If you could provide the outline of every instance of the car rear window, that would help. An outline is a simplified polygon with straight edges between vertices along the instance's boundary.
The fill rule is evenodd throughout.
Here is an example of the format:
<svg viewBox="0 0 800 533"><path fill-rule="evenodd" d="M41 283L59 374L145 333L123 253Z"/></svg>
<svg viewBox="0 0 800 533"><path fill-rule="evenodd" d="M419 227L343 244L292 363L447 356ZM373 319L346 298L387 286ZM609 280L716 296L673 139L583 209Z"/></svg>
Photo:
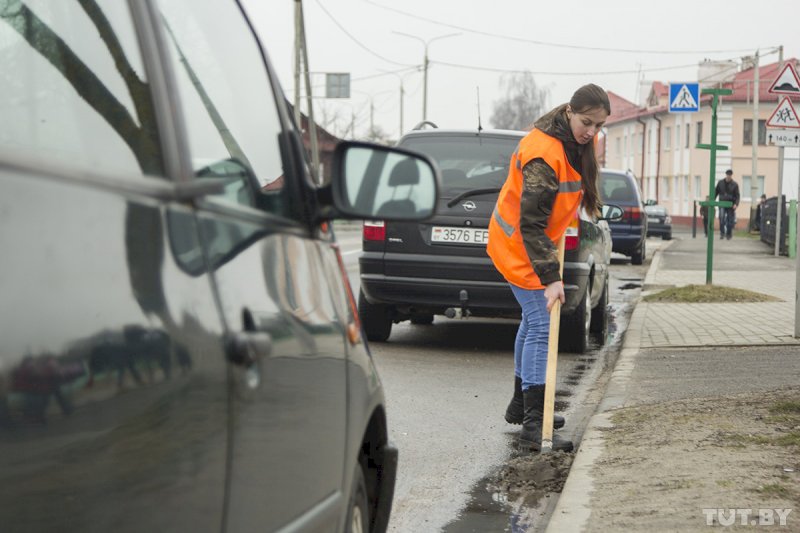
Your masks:
<svg viewBox="0 0 800 533"><path fill-rule="evenodd" d="M504 138L490 137L423 137L406 139L401 143L403 147L421 152L433 158L440 167L442 175L441 196L451 197L461 192L478 188L501 187L507 177L510 159L519 142L519 138L513 137Z"/></svg>
<svg viewBox="0 0 800 533"><path fill-rule="evenodd" d="M630 177L623 174L601 173L599 186L601 198L603 202L623 201L636 201L636 191L633 183Z"/></svg>

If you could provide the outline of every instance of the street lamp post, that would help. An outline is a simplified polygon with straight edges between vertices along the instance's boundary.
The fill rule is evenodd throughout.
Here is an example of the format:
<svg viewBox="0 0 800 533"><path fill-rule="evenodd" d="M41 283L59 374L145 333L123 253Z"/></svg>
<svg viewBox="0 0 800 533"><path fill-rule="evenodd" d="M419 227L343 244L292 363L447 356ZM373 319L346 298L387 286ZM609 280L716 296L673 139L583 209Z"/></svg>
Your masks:
<svg viewBox="0 0 800 533"><path fill-rule="evenodd" d="M423 77L423 121L427 119L427 104L428 70L429 66L428 49L429 45L434 41L446 38L460 35L460 33L455 33L443 35L432 38L427 41L417 36L402 32L394 31L396 34L415 39L421 42L424 46Z"/></svg>

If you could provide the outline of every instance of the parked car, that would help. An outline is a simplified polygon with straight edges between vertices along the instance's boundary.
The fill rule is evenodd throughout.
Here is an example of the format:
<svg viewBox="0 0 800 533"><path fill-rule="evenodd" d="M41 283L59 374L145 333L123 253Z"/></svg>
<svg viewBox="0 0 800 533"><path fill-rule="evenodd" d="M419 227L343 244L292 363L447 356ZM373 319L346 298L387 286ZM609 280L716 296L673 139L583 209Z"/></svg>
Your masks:
<svg viewBox="0 0 800 533"><path fill-rule="evenodd" d="M4 531L64 532L386 531L394 488L397 452L389 441L383 389L360 329L355 302L330 224L331 218L419 220L434 213L439 171L427 157L399 149L352 142L341 142L331 162L328 184L320 187L277 80L237 1L174 0L21 2L0 9L3 71L16 73L1 77L0 166L0 318L0 520ZM389 180L395 166L414 170L399 184ZM386 207L381 200L402 194L405 201Z"/></svg>
<svg viewBox="0 0 800 533"><path fill-rule="evenodd" d="M672 221L665 207L661 205L648 203L645 207L648 227L647 232L647 236L659 236L664 240L670 240L672 237Z"/></svg>
<svg viewBox="0 0 800 533"><path fill-rule="evenodd" d="M501 187L506 179L511 156L525 133L520 131L450 130L433 128L413 130L400 139L399 146L425 153L438 163L442 174L442 184L435 217L424 222L366 221L363 228L363 252L359 259L361 286L359 298L359 312L367 337L374 342L388 340L394 323L409 320L415 324L432 324L435 314L450 317L520 317L520 308L507 283L497 271L486 252L489 221ZM592 332L604 343L608 319L608 283L611 248L611 235L606 220L593 220L582 213L567 230L564 272L566 303L562 308L560 348L569 351L584 352Z"/></svg>
<svg viewBox="0 0 800 533"><path fill-rule="evenodd" d="M622 171L603 168L600 173L599 186L599 191L601 199L604 204L611 204L621 207L624 213L621 219L609 221L613 244L613 251L630 257L633 265L641 265L646 257L646 240L648 228L648 223L641 192L637 179L630 171Z"/></svg>

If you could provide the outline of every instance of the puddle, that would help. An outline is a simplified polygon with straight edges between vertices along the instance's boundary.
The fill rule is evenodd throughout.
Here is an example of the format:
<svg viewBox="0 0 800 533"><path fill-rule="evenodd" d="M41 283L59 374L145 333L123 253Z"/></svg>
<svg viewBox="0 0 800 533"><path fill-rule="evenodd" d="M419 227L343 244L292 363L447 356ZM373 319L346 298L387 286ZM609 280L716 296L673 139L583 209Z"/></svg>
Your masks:
<svg viewBox="0 0 800 533"><path fill-rule="evenodd" d="M625 284L620 286L618 290L628 290L632 289L641 288L641 284L639 283L627 283Z"/></svg>

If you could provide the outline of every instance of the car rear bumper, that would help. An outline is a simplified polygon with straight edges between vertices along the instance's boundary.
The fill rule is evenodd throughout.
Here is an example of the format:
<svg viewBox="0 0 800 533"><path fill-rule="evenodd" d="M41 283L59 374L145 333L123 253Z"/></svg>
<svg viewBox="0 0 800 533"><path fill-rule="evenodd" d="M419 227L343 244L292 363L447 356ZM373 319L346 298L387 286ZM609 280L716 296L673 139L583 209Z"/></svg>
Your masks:
<svg viewBox="0 0 800 533"><path fill-rule="evenodd" d="M467 298L463 305L475 316L492 317L519 317L519 306L507 282L503 281L471 281L451 279L391 276L381 274L361 272L361 287L367 300L371 303L392 306L402 313L420 313L443 314L447 308L462 308L461 294L465 290ZM582 263L565 263L564 272L566 302L562 309L562 314L569 314L575 310L585 293L589 277L589 266Z"/></svg>
<svg viewBox="0 0 800 533"><path fill-rule="evenodd" d="M672 227L671 224L664 224L660 223L650 222L648 226L648 236L656 236L671 235L672 231Z"/></svg>
<svg viewBox="0 0 800 533"><path fill-rule="evenodd" d="M612 251L618 253L629 255L638 249L645 238L640 229L636 232L632 232L623 234L612 232Z"/></svg>

